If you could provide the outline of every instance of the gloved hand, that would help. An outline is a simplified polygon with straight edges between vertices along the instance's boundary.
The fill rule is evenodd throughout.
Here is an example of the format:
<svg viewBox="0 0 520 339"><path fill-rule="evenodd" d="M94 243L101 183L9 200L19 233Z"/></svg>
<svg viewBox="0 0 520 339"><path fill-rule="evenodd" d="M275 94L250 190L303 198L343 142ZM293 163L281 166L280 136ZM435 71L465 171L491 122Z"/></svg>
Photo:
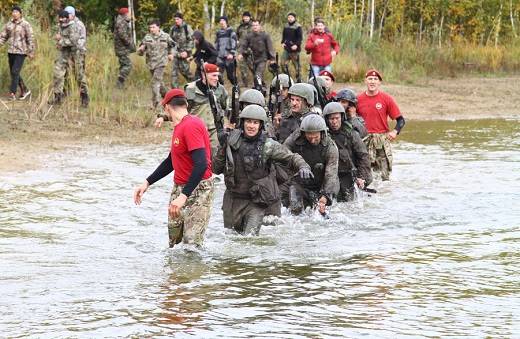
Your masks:
<svg viewBox="0 0 520 339"><path fill-rule="evenodd" d="M312 172L309 168L305 167L304 167L299 170L299 174L300 178L306 180L315 178Z"/></svg>

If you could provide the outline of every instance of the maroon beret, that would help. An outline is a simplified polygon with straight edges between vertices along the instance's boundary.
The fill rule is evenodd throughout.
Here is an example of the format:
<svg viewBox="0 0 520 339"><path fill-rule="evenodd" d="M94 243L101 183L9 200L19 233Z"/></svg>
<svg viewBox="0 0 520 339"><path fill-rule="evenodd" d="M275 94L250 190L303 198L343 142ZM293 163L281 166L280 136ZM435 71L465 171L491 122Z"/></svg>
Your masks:
<svg viewBox="0 0 520 339"><path fill-rule="evenodd" d="M366 78L370 76L377 76L381 82L383 80L380 72L375 69L370 69L366 72L365 77Z"/></svg>
<svg viewBox="0 0 520 339"><path fill-rule="evenodd" d="M182 89L174 88L175 89L170 89L166 94L161 102L161 105L164 106L172 100L172 99L177 97L182 98L186 98L185 93Z"/></svg>
<svg viewBox="0 0 520 339"><path fill-rule="evenodd" d="M129 9L125 7L121 8L120 8L118 12L120 15L124 15L128 13L129 13Z"/></svg>
<svg viewBox="0 0 520 339"><path fill-rule="evenodd" d="M326 70L322 70L319 74L321 76L327 76L331 78L333 82L334 80L335 82L335 78L333 74L333 73Z"/></svg>
<svg viewBox="0 0 520 339"><path fill-rule="evenodd" d="M219 72L219 67L214 64L213 64L208 63L204 64L204 69L206 73L210 73Z"/></svg>

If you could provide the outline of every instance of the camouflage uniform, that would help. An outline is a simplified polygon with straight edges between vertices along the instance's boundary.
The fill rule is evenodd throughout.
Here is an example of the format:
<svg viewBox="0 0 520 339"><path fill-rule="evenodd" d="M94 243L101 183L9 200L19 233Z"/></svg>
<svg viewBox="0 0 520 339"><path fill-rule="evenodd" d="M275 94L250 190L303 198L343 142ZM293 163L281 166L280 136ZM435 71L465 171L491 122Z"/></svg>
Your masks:
<svg viewBox="0 0 520 339"><path fill-rule="evenodd" d="M257 32L252 31L242 40L239 52L242 55L248 51L250 51L253 58L253 75L261 80L261 83L264 84L263 78L267 60L275 61L275 53L273 47L271 38L269 34L263 31Z"/></svg>
<svg viewBox="0 0 520 339"><path fill-rule="evenodd" d="M175 53L172 68L171 80L172 88L179 88L179 72L183 75L187 82L193 81L193 77L190 71L190 62L185 58L180 57L180 52L186 52L188 57L190 57L194 46L193 37L193 30L188 24L184 23L180 26L175 25L171 27L170 36L175 43L177 49Z"/></svg>
<svg viewBox="0 0 520 339"><path fill-rule="evenodd" d="M242 82L242 87L249 87L250 84L248 74L253 72L253 60L252 55L250 49L242 53L243 57L242 61L238 64L241 76ZM251 21L247 23L242 22L237 28L238 49L247 35L247 34L251 32Z"/></svg>
<svg viewBox="0 0 520 339"><path fill-rule="evenodd" d="M204 240L204 236L210 218L213 201L214 191L214 180L211 178L206 180L202 180L188 198L183 208L181 216L177 218L168 217L168 223L169 245L171 247L181 242L189 244L194 244L198 246L202 246ZM182 193L183 185L174 184L170 199L170 203Z"/></svg>
<svg viewBox="0 0 520 339"><path fill-rule="evenodd" d="M391 142L387 137L387 133L370 133L364 140L367 147L371 163L374 171L380 171L383 180L389 180L389 176L392 169L393 158Z"/></svg>
<svg viewBox="0 0 520 339"><path fill-rule="evenodd" d="M210 135L211 146L214 151L218 145L217 133L212 112L207 94L205 89L206 85L200 80L197 80L186 85L185 92L188 103L188 108L190 113L199 117L204 121ZM227 109L228 94L223 85L218 84L214 91L215 96L219 111L223 114Z"/></svg>
<svg viewBox="0 0 520 339"><path fill-rule="evenodd" d="M276 179L275 163L281 163L295 171L308 166L300 155L291 152L277 142L267 137L266 132L262 133L255 139L246 139L243 135L241 130L235 129L230 132L226 145L217 151L212 163L213 171L217 174L224 173L226 188L222 205L224 224L224 228L232 228L241 233L248 234L258 234L264 216L271 215L280 216L280 209L272 208L275 203L280 204L280 193Z"/></svg>
<svg viewBox="0 0 520 339"><path fill-rule="evenodd" d="M133 42L133 37L132 33L131 28L130 18L128 18L124 15L118 15L115 25L114 34L114 39L115 53L118 58L120 67L119 68L119 74L118 79L119 83L123 84L129 75L132 68L132 64L129 55L133 52L135 52L135 46Z"/></svg>
<svg viewBox="0 0 520 339"><path fill-rule="evenodd" d="M86 40L87 38L86 33L86 29L84 24L79 18L75 17L73 20L75 24L74 26L79 37L77 43L77 48L76 53L73 53L70 57L70 61L74 66L74 73L80 86L80 92L82 99L86 96L88 97L88 91L86 74L85 70L86 62Z"/></svg>
<svg viewBox="0 0 520 339"><path fill-rule="evenodd" d="M11 78L12 78L10 90L11 93L15 93L18 86L19 86L23 94L27 89L20 74L21 69L26 55L33 55L35 47L33 37L33 31L31 26L27 21L22 18L18 20L10 20L4 27L0 35L0 47L7 42L8 46L8 53L10 64ZM15 66L11 59L21 58L18 65Z"/></svg>
<svg viewBox="0 0 520 339"><path fill-rule="evenodd" d="M60 39L56 42L59 50L58 55L55 61L54 70L53 90L55 97L62 97L66 75L72 61L74 68L74 73L80 86L80 93L83 94L88 95L88 89L84 69L84 64L85 46L84 41L81 37L82 32L81 29L75 21L71 21L64 25L59 25L59 31Z"/></svg>
<svg viewBox="0 0 520 339"><path fill-rule="evenodd" d="M168 61L168 56L174 54L174 49L175 45L172 39L167 33L161 31L157 36L150 33L146 34L139 47L144 46L144 51L138 50L138 55L146 55L146 62L152 76L152 82L151 86L152 90L152 100L154 108L158 105L162 97L167 92L163 82L164 71Z"/></svg>

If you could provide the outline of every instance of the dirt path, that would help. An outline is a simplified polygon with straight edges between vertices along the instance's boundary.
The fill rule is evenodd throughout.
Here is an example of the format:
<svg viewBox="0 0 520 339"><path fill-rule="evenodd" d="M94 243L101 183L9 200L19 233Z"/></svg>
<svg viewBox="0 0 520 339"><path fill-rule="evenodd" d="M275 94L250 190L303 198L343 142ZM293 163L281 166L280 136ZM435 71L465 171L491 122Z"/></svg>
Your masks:
<svg viewBox="0 0 520 339"><path fill-rule="evenodd" d="M76 123L65 123L61 121L28 121L25 114L8 111L0 105L0 172L21 172L41 166L39 155L87 144L111 144L115 143L138 144L160 143L168 139L171 133L168 127L158 130L151 128L122 127L117 125L102 124L98 125ZM406 119L417 120L507 118L520 118L520 91L518 91L520 76L499 78L464 78L444 80L426 80L414 85L396 85L383 83L382 89L393 95ZM364 84L337 84L336 89L348 86L359 92L364 90Z"/></svg>

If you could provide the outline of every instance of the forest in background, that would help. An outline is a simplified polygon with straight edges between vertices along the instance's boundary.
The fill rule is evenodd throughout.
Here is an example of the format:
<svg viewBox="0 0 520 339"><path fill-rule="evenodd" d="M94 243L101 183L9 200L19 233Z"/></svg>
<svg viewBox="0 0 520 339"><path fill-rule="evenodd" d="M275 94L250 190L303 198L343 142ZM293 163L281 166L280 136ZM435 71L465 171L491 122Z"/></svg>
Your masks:
<svg viewBox="0 0 520 339"><path fill-rule="evenodd" d="M214 38L218 18L222 13L228 16L233 27L239 24L242 12L247 10L264 23L264 29L272 35L276 47L281 53L280 39L287 12L295 12L305 31L310 28L313 17L322 17L341 45L341 54L334 60L333 70L339 82L361 82L366 68L375 67L382 71L387 82L413 83L420 79L455 77L467 75L492 76L518 72L520 68L520 49L519 28L520 0L460 0L456 1L440 0L374 0L324 1L282 0L265 1L221 0L196 2L177 0L133 0L138 40L145 34L148 20L158 18L164 23L163 28L167 32L173 21L173 14L179 10L183 13L187 22L195 29L203 30L207 37ZM112 28L117 9L129 5L127 0L26 0L20 1L0 0L0 23L3 27L10 14L11 5L20 4L24 10L24 15L33 25L38 46L36 59L26 63L23 72L35 95L33 103L27 114L37 114L41 120L55 113L47 111L44 103L50 92L53 64L56 52L52 38L58 10L67 5L74 5L79 17L86 23L88 31L87 73L92 99L89 117L114 118L120 122L128 121L146 124L150 115L145 108L149 100L141 95L149 86L149 74L142 58L132 54L134 69L128 82L129 86L124 94L105 89L115 86L117 74L117 60L113 53ZM0 57L0 86L5 89L9 80L7 58ZM302 63L307 64L307 57L302 53ZM66 115L73 111L65 106ZM77 107L77 98L72 101Z"/></svg>

